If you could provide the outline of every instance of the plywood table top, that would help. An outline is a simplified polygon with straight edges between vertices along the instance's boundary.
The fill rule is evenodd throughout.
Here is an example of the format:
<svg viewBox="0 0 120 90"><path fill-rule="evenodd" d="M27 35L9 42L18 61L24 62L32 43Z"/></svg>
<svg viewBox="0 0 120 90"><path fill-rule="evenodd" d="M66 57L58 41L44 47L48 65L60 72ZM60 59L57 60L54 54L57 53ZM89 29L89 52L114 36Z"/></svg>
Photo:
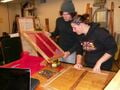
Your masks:
<svg viewBox="0 0 120 90"><path fill-rule="evenodd" d="M33 75L33 77L39 79L40 81L40 85L35 89L38 90L104 90L104 89L112 79L114 77L115 73L113 72L103 71L100 73L95 73L91 70L93 69L87 68L82 68L81 70L77 70L71 65L67 64L63 64L61 65L65 68L64 69L60 71L55 73L55 75L54 75L49 79L46 78L37 73ZM48 67L45 69L54 70L55 72L55 68L52 68Z"/></svg>

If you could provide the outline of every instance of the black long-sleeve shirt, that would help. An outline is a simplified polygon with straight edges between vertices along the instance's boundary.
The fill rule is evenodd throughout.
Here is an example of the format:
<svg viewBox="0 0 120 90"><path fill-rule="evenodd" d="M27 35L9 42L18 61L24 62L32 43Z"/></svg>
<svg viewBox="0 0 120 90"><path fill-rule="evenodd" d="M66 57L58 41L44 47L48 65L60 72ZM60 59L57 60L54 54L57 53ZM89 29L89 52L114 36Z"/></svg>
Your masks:
<svg viewBox="0 0 120 90"><path fill-rule="evenodd" d="M108 60L102 64L101 68L103 69L110 70L112 66L112 61L115 59L113 58L115 53L117 50L117 46L115 41L113 37L109 34L108 30L99 27L98 24L94 23L91 23L90 28L87 34L88 35L80 35L79 38L79 45L77 47L79 46L79 50L78 48L76 49L78 52L78 53L82 54L81 50L83 50L84 53L85 51L85 61L86 65L90 67L94 67L95 63L96 65L97 60L98 60L106 53L110 54L111 55L113 56ZM83 46L83 43L93 44L92 45L95 49L96 50L86 51L88 50L84 49L88 47L86 46L87 47Z"/></svg>
<svg viewBox="0 0 120 90"><path fill-rule="evenodd" d="M72 52L73 49L71 48L74 48L74 45L77 41L78 43L78 40L76 35L77 34L73 32L72 29L71 25L71 21L63 21L65 20L61 17L60 17L56 19L56 24L55 31L50 34L52 34L52 38L53 37L59 36L59 46L65 51L71 50L70 51Z"/></svg>

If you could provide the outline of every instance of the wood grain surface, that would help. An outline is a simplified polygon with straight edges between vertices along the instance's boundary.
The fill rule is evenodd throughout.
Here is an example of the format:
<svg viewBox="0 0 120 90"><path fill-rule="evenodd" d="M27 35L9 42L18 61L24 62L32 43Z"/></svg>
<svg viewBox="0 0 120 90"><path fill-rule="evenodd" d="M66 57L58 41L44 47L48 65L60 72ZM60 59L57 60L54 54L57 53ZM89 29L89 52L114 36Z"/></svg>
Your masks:
<svg viewBox="0 0 120 90"><path fill-rule="evenodd" d="M69 67L67 68L58 75L52 79L47 82L43 85L44 89L45 90L103 90L113 77L115 74L112 72L103 71L102 73L96 73L92 72L92 70L88 68L80 69L82 70L77 70L72 67Z"/></svg>

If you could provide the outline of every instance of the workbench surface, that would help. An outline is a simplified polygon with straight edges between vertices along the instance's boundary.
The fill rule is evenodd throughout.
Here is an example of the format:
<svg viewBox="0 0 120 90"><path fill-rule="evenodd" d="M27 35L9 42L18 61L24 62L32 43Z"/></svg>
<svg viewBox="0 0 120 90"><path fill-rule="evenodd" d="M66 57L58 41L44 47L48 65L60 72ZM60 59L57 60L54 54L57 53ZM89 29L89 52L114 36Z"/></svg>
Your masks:
<svg viewBox="0 0 120 90"><path fill-rule="evenodd" d="M48 78L40 74L41 71L34 74L33 77L38 79L40 80L40 84L37 86L36 90L104 90L104 89L109 83L115 75L115 72L102 71L101 73L94 73L91 68L82 68L81 70L77 70L73 68L73 65L67 64L63 64L62 62L62 70L58 70L57 68L52 68L49 66L43 69L44 70L49 70L53 72L53 76L48 79Z"/></svg>

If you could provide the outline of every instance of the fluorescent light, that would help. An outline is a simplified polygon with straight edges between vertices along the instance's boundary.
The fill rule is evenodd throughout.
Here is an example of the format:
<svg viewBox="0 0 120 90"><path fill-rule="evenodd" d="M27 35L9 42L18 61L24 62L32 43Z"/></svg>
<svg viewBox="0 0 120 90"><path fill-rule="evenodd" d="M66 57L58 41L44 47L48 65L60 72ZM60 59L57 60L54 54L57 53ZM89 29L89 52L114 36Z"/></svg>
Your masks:
<svg viewBox="0 0 120 90"><path fill-rule="evenodd" d="M0 2L4 3L9 2L14 0L3 0Z"/></svg>

